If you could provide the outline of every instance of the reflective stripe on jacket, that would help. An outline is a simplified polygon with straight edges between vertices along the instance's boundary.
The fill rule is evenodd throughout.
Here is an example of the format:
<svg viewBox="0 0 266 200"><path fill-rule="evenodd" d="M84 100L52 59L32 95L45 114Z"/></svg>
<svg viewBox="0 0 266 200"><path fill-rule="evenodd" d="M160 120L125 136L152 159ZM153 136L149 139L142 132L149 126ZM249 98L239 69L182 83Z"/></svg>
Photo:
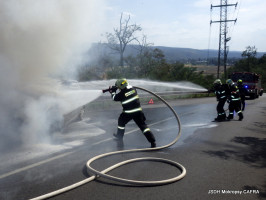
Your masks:
<svg viewBox="0 0 266 200"><path fill-rule="evenodd" d="M228 95L228 90L227 92L226 87L225 85L221 85L216 87L215 88L215 94L218 101L220 100L224 100L224 101L226 100Z"/></svg>
<svg viewBox="0 0 266 200"><path fill-rule="evenodd" d="M128 113L132 113L142 111L142 109L140 105L139 97L137 93L137 90L131 86L127 86L126 88L121 90L118 94L114 93L111 94L112 97L114 101L120 101L122 105L123 109L123 112Z"/></svg>
<svg viewBox="0 0 266 200"><path fill-rule="evenodd" d="M234 84L232 84L232 86L231 84L229 88L230 90L230 94L229 99L233 101L236 101L240 100L240 95L238 87Z"/></svg>

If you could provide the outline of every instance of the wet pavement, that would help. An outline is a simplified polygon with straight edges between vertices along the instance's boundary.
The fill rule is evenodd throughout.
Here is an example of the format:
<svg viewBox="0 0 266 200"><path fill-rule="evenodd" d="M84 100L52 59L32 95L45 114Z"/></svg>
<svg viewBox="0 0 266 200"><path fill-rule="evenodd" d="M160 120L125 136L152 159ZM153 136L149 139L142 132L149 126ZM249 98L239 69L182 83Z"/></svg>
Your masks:
<svg viewBox="0 0 266 200"><path fill-rule="evenodd" d="M248 101L242 122L235 120L217 123L212 121L216 114L216 98L207 98L169 101L180 118L182 126L182 134L180 140L169 148L157 152L141 153L134 153L130 155L119 155L96 162L93 166L100 170L127 158L147 156L167 158L180 163L187 169L187 175L181 180L171 184L153 187L128 186L101 178L51 199L92 199L96 200L105 199L156 199L259 199L266 198L266 184L265 180L266 174L266 147L265 142L266 126L265 122L266 110L266 99L264 95L258 99ZM43 153L27 159L18 159L28 154L33 155L32 149L14 156L13 162L10 161L0 165L0 199L29 199L64 187L89 177L86 171L85 163L92 157L99 154L118 150L116 142L112 140L112 134L116 129L117 119L121 110L118 105L104 111L92 111L86 110L83 121L72 124L64 134L54 135L54 143L37 149ZM151 105L147 104L143 106L149 126L156 137L158 146L166 145L175 138L178 128L175 118L163 104L157 103ZM160 163L141 162L127 165L115 170L111 173L120 177L144 180L158 180L170 178L178 172L174 167ZM124 138L124 149L145 148L150 145L132 121L126 127L126 134Z"/></svg>

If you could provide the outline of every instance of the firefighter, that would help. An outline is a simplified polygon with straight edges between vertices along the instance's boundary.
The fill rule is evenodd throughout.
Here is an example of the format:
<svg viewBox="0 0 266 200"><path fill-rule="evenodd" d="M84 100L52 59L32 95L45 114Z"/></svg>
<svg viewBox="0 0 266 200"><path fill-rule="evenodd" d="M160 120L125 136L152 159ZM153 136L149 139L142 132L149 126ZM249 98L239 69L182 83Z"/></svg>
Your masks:
<svg viewBox="0 0 266 200"><path fill-rule="evenodd" d="M116 87L112 87L110 91L112 99L115 101L120 101L122 105L123 109L123 111L120 115L118 119L118 122L117 133L114 133L114 138L118 140L123 141L124 131L125 133L125 127L128 122L133 119L134 121L138 126L146 138L151 144L151 148L157 147L156 146L155 137L151 131L148 127L145 122L146 119L141 107L138 94L136 89L129 85L126 79L122 78L123 79L118 79L115 83ZM117 87L120 91L117 95L116 93Z"/></svg>
<svg viewBox="0 0 266 200"><path fill-rule="evenodd" d="M217 121L221 121L226 120L226 114L224 109L224 105L227 99L227 92L226 88L227 88L225 84L222 84L221 80L219 79L218 79L213 82L214 87L214 93L216 94L216 98L218 102L216 109L217 111L218 116L213 120Z"/></svg>
<svg viewBox="0 0 266 200"><path fill-rule="evenodd" d="M247 89L244 87L243 82L240 78L237 82L237 85L239 90L241 101L241 105L240 107L243 112L245 108L245 96L247 92Z"/></svg>
<svg viewBox="0 0 266 200"><path fill-rule="evenodd" d="M235 84L231 79L227 79L226 82L229 88L229 92L230 92L228 96L229 106L229 114L227 118L229 120L233 119L234 115L234 110L237 114L238 112L239 120L240 121L242 121L243 117L243 114L240 108L241 104L239 90L237 86Z"/></svg>

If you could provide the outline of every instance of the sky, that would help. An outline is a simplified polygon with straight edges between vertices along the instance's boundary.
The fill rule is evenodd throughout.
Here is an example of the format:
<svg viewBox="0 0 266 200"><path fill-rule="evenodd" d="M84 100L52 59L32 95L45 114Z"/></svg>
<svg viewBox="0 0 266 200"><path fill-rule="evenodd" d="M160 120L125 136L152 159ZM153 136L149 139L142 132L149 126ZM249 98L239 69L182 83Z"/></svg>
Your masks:
<svg viewBox="0 0 266 200"><path fill-rule="evenodd" d="M218 49L219 39L219 23L213 23L210 27L210 20L217 21L220 16L220 8L216 8L210 9L211 5L219 5L221 0L133 0L106 0L105 15L108 22L103 31L113 33L113 28L118 27L121 13L124 13L125 19L129 14L131 24L139 24L142 28L142 34L146 35L149 42L154 44L154 46L161 46L203 49ZM230 51L244 51L247 46L255 46L258 52L266 52L266 11L265 13L266 4L266 0L228 0L228 4L233 4L238 3L237 7L232 6L228 7L228 12L227 19L237 19L237 23L231 22L227 22L228 31L227 36L231 37L231 41L226 44L229 46ZM104 42L104 33L101 39Z"/></svg>

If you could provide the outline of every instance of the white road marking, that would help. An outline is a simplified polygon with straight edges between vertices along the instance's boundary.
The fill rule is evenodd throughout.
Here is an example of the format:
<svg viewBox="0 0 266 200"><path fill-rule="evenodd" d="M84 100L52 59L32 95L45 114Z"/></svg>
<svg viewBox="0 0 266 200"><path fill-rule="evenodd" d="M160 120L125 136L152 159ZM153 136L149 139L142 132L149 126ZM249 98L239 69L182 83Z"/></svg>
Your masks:
<svg viewBox="0 0 266 200"><path fill-rule="evenodd" d="M35 163L31 165L26 166L24 167L10 172L0 175L0 179L16 174L34 167L41 165L54 160L64 157L73 153L75 151L71 152L70 152L59 155L45 160Z"/></svg>
<svg viewBox="0 0 266 200"><path fill-rule="evenodd" d="M203 123L201 124L190 124L182 125L182 127L191 127L206 128L210 128L218 126L216 125L218 124L213 124Z"/></svg>
<svg viewBox="0 0 266 200"><path fill-rule="evenodd" d="M36 163L20 168L15 170L4 174L0 175L0 179L6 178L7 177L21 172L41 165L57 159L62 158L75 152L76 151L71 151L73 152L69 152L50 158ZM160 123L170 120L174 119L176 117L170 117L163 120L150 124L149 125L149 126L153 126ZM92 146L100 144L114 139L112 138L108 138L103 140L102 140L98 142L92 144ZM125 135L132 133L140 129L136 128L126 133ZM182 115L189 114L190 113L186 113Z"/></svg>

